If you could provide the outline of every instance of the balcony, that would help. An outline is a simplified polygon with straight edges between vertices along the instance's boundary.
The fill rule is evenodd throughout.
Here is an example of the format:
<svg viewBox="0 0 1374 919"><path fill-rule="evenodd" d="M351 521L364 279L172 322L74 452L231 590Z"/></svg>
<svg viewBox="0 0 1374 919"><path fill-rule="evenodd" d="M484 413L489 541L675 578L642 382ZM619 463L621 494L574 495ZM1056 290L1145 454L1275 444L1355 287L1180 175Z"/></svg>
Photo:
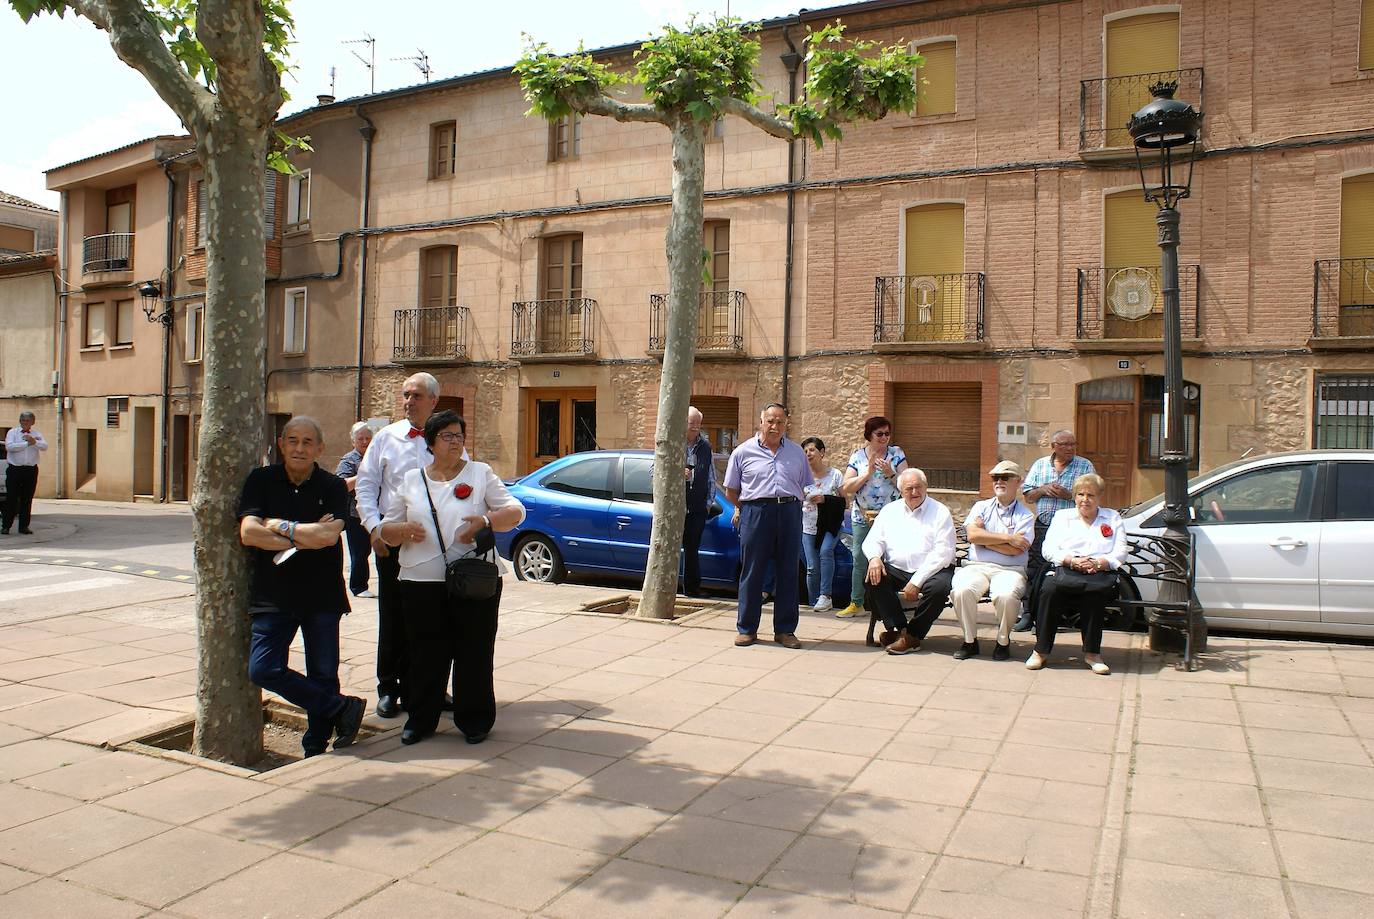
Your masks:
<svg viewBox="0 0 1374 919"><path fill-rule="evenodd" d="M1134 144L1126 128L1131 115L1152 98L1149 86L1162 81L1178 82L1177 98L1192 103L1201 110L1203 98L1203 71L1200 67L1080 81L1079 156L1086 160L1116 160L1133 157Z"/></svg>
<svg viewBox="0 0 1374 919"><path fill-rule="evenodd" d="M133 267L134 233L111 233L85 237L83 243L82 273L87 275L109 272L131 272Z"/></svg>
<svg viewBox="0 0 1374 919"><path fill-rule="evenodd" d="M698 357L723 356L742 356L744 349L744 320L743 313L745 298L742 291L727 290L723 291L701 291L695 344ZM667 295L654 293L650 298L650 329L648 351L652 354L662 354L666 345L668 308Z"/></svg>
<svg viewBox="0 0 1374 919"><path fill-rule="evenodd" d="M397 363L453 363L467 360L467 331L469 310L463 307L453 306L396 310L393 319L393 347L392 360Z"/></svg>
<svg viewBox="0 0 1374 919"><path fill-rule="evenodd" d="M879 277L875 278L875 311L874 342L876 351L965 351L982 349L984 341L984 275L980 272L934 275Z"/></svg>
<svg viewBox="0 0 1374 919"><path fill-rule="evenodd" d="M1374 257L1320 260L1314 262L1312 347L1327 348L1366 348L1374 346Z"/></svg>
<svg viewBox="0 0 1374 919"><path fill-rule="evenodd" d="M526 301L513 303L512 323L511 356L523 360L589 358L595 353L594 328L597 302L589 298L573 298Z"/></svg>
<svg viewBox="0 0 1374 919"><path fill-rule="evenodd" d="M1077 302L1076 345L1080 350L1118 350L1125 348L1146 352L1161 352L1163 337L1163 301L1160 266L1144 267L1094 267L1077 269ZM1183 264L1179 269L1181 335L1185 349L1200 341L1200 266Z"/></svg>

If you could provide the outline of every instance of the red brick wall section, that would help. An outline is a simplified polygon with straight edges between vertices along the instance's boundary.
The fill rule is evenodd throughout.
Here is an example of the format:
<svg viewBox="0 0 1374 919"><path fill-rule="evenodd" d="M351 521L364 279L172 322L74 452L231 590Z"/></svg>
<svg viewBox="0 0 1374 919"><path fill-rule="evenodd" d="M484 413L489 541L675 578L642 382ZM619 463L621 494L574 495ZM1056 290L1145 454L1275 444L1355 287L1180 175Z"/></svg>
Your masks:
<svg viewBox="0 0 1374 919"><path fill-rule="evenodd" d="M719 380L693 380L692 395L733 397L739 401L739 430L742 438L755 429L756 424L752 419L753 408L743 396L743 385L737 381ZM659 380L644 383L643 403L644 407L644 427L641 433L640 441L645 449L653 449L659 402Z"/></svg>

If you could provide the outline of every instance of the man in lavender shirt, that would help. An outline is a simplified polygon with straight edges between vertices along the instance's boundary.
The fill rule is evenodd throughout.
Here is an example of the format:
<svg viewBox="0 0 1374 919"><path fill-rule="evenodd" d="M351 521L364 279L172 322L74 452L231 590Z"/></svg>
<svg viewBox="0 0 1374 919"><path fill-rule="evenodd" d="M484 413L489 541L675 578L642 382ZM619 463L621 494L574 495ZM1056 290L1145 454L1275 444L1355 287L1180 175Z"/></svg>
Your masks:
<svg viewBox="0 0 1374 919"><path fill-rule="evenodd" d="M771 561L777 574L774 601L774 641L789 649L802 647L794 634L799 620L798 579L803 490L812 480L804 451L794 442L786 438L787 416L785 406L772 402L761 412L759 433L736 448L730 456L724 480L726 495L736 506L733 522L740 534L742 567L739 585L736 646L744 647L755 643L762 612L762 586L766 569Z"/></svg>

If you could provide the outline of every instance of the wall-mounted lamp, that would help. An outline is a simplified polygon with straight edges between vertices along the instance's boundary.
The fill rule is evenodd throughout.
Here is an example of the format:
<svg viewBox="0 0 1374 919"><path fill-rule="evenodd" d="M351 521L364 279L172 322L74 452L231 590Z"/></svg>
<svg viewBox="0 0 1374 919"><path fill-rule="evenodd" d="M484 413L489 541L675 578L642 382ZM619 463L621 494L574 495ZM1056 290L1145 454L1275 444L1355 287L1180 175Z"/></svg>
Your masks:
<svg viewBox="0 0 1374 919"><path fill-rule="evenodd" d="M148 322L170 325L172 320L172 312L171 305L162 300L162 287L160 279L151 279L140 284L137 289L141 302L141 308Z"/></svg>

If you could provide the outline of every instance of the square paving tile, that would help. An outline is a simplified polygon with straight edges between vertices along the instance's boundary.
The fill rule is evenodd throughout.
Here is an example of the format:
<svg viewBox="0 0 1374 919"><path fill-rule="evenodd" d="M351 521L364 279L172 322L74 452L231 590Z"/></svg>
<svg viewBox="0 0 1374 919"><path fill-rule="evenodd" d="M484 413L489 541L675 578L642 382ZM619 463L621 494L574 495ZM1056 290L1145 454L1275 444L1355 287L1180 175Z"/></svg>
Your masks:
<svg viewBox="0 0 1374 919"><path fill-rule="evenodd" d="M892 912L858 904L763 887L755 887L729 912L730 919L770 919L774 917L784 916L788 919L892 919Z"/></svg>
<svg viewBox="0 0 1374 919"><path fill-rule="evenodd" d="M1106 789L1097 786L1024 776L990 773L978 790L971 805L973 809L1045 821L1053 821L1093 827L1101 826L1104 818Z"/></svg>
<svg viewBox="0 0 1374 919"><path fill-rule="evenodd" d="M337 919L440 919L458 917L465 919L524 919L527 913L405 881L400 881L383 889L338 915Z"/></svg>
<svg viewBox="0 0 1374 919"><path fill-rule="evenodd" d="M1340 712L1302 706L1241 702L1240 707L1243 713L1246 727L1334 734L1348 737L1352 732L1348 723Z"/></svg>
<svg viewBox="0 0 1374 919"><path fill-rule="evenodd" d="M1292 895L1298 919L1330 919L1334 917L1353 917L1374 915L1374 896L1349 891L1290 882L1289 887Z"/></svg>
<svg viewBox="0 0 1374 919"><path fill-rule="evenodd" d="M20 780L29 787L84 800L95 800L152 782L191 768L181 763L127 752L113 752L106 756L82 761Z"/></svg>
<svg viewBox="0 0 1374 919"><path fill-rule="evenodd" d="M469 773L461 773L391 803L392 808L461 823L485 829L494 829L555 795L554 790L475 776Z"/></svg>
<svg viewBox="0 0 1374 919"><path fill-rule="evenodd" d="M81 884L158 907L162 907L274 854L274 850L183 828L175 828L167 832L114 851L67 871L63 877Z"/></svg>
<svg viewBox="0 0 1374 919"><path fill-rule="evenodd" d="M1071 696L1052 696L1032 693L1026 699L1019 715L1054 721L1074 721L1113 725L1117 723L1120 713L1120 703L1118 699L1096 699ZM1076 681L1073 687L1075 692L1081 692L1093 685L1106 682L1098 678L1094 681L1092 674L1084 670L1082 676L1088 687L1081 686Z"/></svg>
<svg viewBox="0 0 1374 919"><path fill-rule="evenodd" d="M1136 773L1215 782L1230 782L1250 786L1255 785L1255 774L1248 754L1145 744L1138 744L1134 752L1134 768Z"/></svg>
<svg viewBox="0 0 1374 919"><path fill-rule="evenodd" d="M1239 725L1195 722L1145 717L1139 720L1137 739L1139 743L1176 746L1193 749L1206 749L1245 753L1248 749L1244 730Z"/></svg>
<svg viewBox="0 0 1374 919"><path fill-rule="evenodd" d="M795 833L768 828L749 826L731 821L690 815L679 815L666 822L627 852L625 858L746 883L754 883L796 837Z"/></svg>
<svg viewBox="0 0 1374 919"><path fill-rule="evenodd" d="M1370 767L1373 763L1363 744L1355 737L1297 731L1288 731L1258 728L1253 728L1246 730L1254 752L1261 755L1285 756L1303 759Z"/></svg>
<svg viewBox="0 0 1374 919"><path fill-rule="evenodd" d="M820 835L881 846L937 853L942 851L951 831L963 811L956 807L936 805L847 792L836 797L807 831L812 835Z"/></svg>
<svg viewBox="0 0 1374 919"><path fill-rule="evenodd" d="M0 782L36 775L50 770L95 758L112 755L107 751L65 741L41 738L9 744L0 748Z"/></svg>
<svg viewBox="0 0 1374 919"><path fill-rule="evenodd" d="M712 785L717 779L716 775L702 773L696 770L675 768L627 759L616 762L574 786L573 791L611 800L674 812L680 809Z"/></svg>
<svg viewBox="0 0 1374 919"><path fill-rule="evenodd" d="M1135 775L1132 780L1129 807L1131 811L1257 826L1266 825L1256 788L1235 784L1170 778L1162 775Z"/></svg>
<svg viewBox="0 0 1374 919"><path fill-rule="evenodd" d="M580 752L619 758L641 748L663 733L661 729L588 719L578 719L538 737L534 742L542 745Z"/></svg>
<svg viewBox="0 0 1374 919"><path fill-rule="evenodd" d="M1356 891L1365 894L1374 894L1374 880L1368 869L1374 857L1374 843L1276 830L1275 835L1288 877L1295 881Z"/></svg>
<svg viewBox="0 0 1374 919"><path fill-rule="evenodd" d="M956 736L995 741L1001 741L1008 733L1016 719L1016 713L1012 711L973 714L965 712L936 709L921 709L902 730L903 734L943 736Z"/></svg>
<svg viewBox="0 0 1374 919"><path fill-rule="evenodd" d="M612 919L618 917L641 919L648 916L669 917L673 919L713 919L724 914L748 888L733 882L616 858L580 884L557 899L540 914L561 919Z"/></svg>
<svg viewBox="0 0 1374 919"><path fill-rule="evenodd" d="M1003 744L991 768L991 772L1011 774L1105 786L1109 779L1111 760L1110 755L1079 750L1068 750L1008 742Z"/></svg>
<svg viewBox="0 0 1374 919"><path fill-rule="evenodd" d="M43 733L56 733L90 721L94 721L121 712L124 707L116 703L79 694L72 693L27 704L0 712L0 721Z"/></svg>
<svg viewBox="0 0 1374 919"><path fill-rule="evenodd" d="M775 744L815 751L872 756L878 753L894 736L896 729L859 727L850 725L806 720L799 723L777 738Z"/></svg>
<svg viewBox="0 0 1374 919"><path fill-rule="evenodd" d="M358 867L396 877L403 877L476 838L480 831L476 828L389 808L379 808L331 829L293 849L294 853Z"/></svg>
<svg viewBox="0 0 1374 919"><path fill-rule="evenodd" d="M820 788L838 788L845 785L861 772L870 761L868 757L800 749L773 744L763 748L738 768L735 775L770 781Z"/></svg>
<svg viewBox="0 0 1374 919"><path fill-rule="evenodd" d="M436 861L410 878L415 882L528 911L537 910L554 897L583 879L605 861L605 856L494 831Z"/></svg>
<svg viewBox="0 0 1374 919"><path fill-rule="evenodd" d="M175 904L175 913L198 919L260 919L266 915L276 919L312 919L334 913L388 883L388 878L352 867L328 863L288 853L279 853L201 891Z"/></svg>
<svg viewBox="0 0 1374 919"><path fill-rule="evenodd" d="M728 774L761 748L761 744L672 731L664 733L634 752L633 759L643 762L689 769L718 774Z"/></svg>
<svg viewBox="0 0 1374 919"><path fill-rule="evenodd" d="M66 797L28 788L16 783L0 783L0 831L76 807L80 802Z"/></svg>
<svg viewBox="0 0 1374 919"><path fill-rule="evenodd" d="M677 731L740 741L763 743L771 742L797 722L799 716L781 716L726 708L722 705L702 712L686 720L676 727Z"/></svg>
<svg viewBox="0 0 1374 919"><path fill-rule="evenodd" d="M1014 743L1102 753L1109 753L1113 750L1117 733L1115 724L1101 724L1085 722L1056 721L1024 715L1018 718L1006 739Z"/></svg>
<svg viewBox="0 0 1374 919"><path fill-rule="evenodd" d="M1029 919L1077 919L1083 915L1088 891L1087 879L1072 875L1005 866L982 861L945 857L933 869L915 905L914 914L952 919L1002 919L1008 915Z"/></svg>
<svg viewBox="0 0 1374 919"><path fill-rule="evenodd" d="M1125 854L1131 858L1189 867L1203 865L1216 870L1275 877L1280 874L1269 832L1264 829L1234 824L1135 813L1126 821Z"/></svg>
<svg viewBox="0 0 1374 919"><path fill-rule="evenodd" d="M167 824L113 810L94 804L86 804L20 825L0 833L0 862L42 874L51 874L163 832L169 828Z"/></svg>
<svg viewBox="0 0 1374 919"><path fill-rule="evenodd" d="M503 832L608 855L617 855L671 817L669 813L646 807L572 794L565 794L538 805L503 826Z"/></svg>
<svg viewBox="0 0 1374 919"><path fill-rule="evenodd" d="M439 781L445 776L440 771L407 764L369 760L357 760L336 768L313 775L291 784L293 789L330 795L373 804L385 804Z"/></svg>
<svg viewBox="0 0 1374 919"><path fill-rule="evenodd" d="M985 773L978 770L960 769L940 766L915 764L879 759L871 762L854 780L848 790L853 793L884 796L905 800L963 807Z"/></svg>
<svg viewBox="0 0 1374 919"><path fill-rule="evenodd" d="M76 917L99 917L103 919L133 919L147 915L147 907L90 890L71 883L50 879L42 879L0 896L0 914L27 919L72 919Z"/></svg>
<svg viewBox="0 0 1374 919"><path fill-rule="evenodd" d="M1374 784L1369 781L1369 768L1342 764L1328 763L1284 757L1256 755L1254 760L1261 784L1268 788L1279 788L1374 800Z"/></svg>
<svg viewBox="0 0 1374 919"><path fill-rule="evenodd" d="M723 779L688 806L684 812L692 815L716 817L748 824L786 830L801 831L828 805L834 795L831 791L781 783L763 781L736 776Z"/></svg>
<svg viewBox="0 0 1374 919"><path fill-rule="evenodd" d="M1157 919L1162 916L1194 915L1199 916L1240 916L1246 919L1280 919L1290 916L1279 879L1233 874L1207 869L1166 865L1127 858L1124 862L1121 880L1118 889L1118 916L1122 919Z"/></svg>
<svg viewBox="0 0 1374 919"><path fill-rule="evenodd" d="M0 865L0 894L4 894L23 886L32 883L41 877L38 875L5 865ZM4 900L0 898L0 906L4 905Z"/></svg>
<svg viewBox="0 0 1374 919"><path fill-rule="evenodd" d="M765 886L836 899L889 910L904 911L910 904L935 859L933 854L870 845L847 840L815 836L804 836L787 850L760 883Z"/></svg>
<svg viewBox="0 0 1374 919"><path fill-rule="evenodd" d="M473 775L519 782L560 791L572 786L616 761L611 757L535 745L527 744L516 748L497 758L488 761L470 770Z"/></svg>
<svg viewBox="0 0 1374 919"><path fill-rule="evenodd" d="M1050 821L1045 821L972 810L965 814L945 848L947 855L1001 862L1009 865L1057 871L1087 876L1091 874L1099 836L1098 831L1092 828Z"/></svg>
<svg viewBox="0 0 1374 919"><path fill-rule="evenodd" d="M370 805L341 798L289 789L278 789L214 813L194 822L194 828L226 837L278 848L289 848L372 809Z"/></svg>
<svg viewBox="0 0 1374 919"><path fill-rule="evenodd" d="M1280 829L1374 843L1374 801L1273 788L1267 789L1265 794L1273 827Z"/></svg>

